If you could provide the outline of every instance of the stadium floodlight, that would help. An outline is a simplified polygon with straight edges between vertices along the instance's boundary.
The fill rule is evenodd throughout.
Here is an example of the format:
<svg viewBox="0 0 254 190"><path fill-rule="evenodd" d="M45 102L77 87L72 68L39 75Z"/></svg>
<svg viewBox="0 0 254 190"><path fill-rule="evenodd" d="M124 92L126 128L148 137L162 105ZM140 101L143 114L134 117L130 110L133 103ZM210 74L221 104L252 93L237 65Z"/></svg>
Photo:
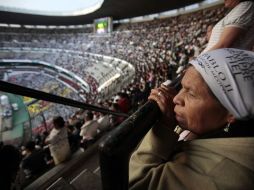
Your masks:
<svg viewBox="0 0 254 190"><path fill-rule="evenodd" d="M9 27L9 25L5 23L0 23L0 27Z"/></svg>
<svg viewBox="0 0 254 190"><path fill-rule="evenodd" d="M44 25L36 25L36 28L41 29L46 29L48 27Z"/></svg>
<svg viewBox="0 0 254 190"><path fill-rule="evenodd" d="M34 28L34 26L32 25L24 25L24 27L29 29L30 28Z"/></svg>
<svg viewBox="0 0 254 190"><path fill-rule="evenodd" d="M9 27L16 28L20 28L22 26L19 24L9 24Z"/></svg>

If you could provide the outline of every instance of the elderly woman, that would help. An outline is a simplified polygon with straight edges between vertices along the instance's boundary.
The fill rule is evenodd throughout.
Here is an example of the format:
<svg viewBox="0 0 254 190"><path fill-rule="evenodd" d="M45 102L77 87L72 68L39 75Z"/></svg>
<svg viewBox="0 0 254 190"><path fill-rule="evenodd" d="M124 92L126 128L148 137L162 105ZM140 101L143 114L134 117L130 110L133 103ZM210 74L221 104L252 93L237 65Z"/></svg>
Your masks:
<svg viewBox="0 0 254 190"><path fill-rule="evenodd" d="M148 189L153 190L158 189L162 190L167 189L177 190L190 189L205 190L224 189L254 189L254 153L253 149L254 145L254 127L253 123L254 111L253 99L254 95L254 52L235 49L219 49L204 54L192 61L182 80L182 88L176 96L173 90L162 87L152 90L149 99L153 100L157 102L163 114L159 121L148 133L132 156L130 162L129 185L130 189ZM192 132L192 137L187 141L178 141L179 136L178 134L182 129L186 129Z"/></svg>

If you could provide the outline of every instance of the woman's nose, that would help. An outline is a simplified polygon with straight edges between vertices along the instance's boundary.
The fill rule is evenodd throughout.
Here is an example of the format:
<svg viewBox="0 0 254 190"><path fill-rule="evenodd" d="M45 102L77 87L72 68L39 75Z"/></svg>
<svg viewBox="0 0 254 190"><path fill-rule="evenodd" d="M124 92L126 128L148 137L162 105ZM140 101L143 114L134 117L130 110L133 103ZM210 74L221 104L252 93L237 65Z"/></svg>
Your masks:
<svg viewBox="0 0 254 190"><path fill-rule="evenodd" d="M177 95L173 98L173 101L175 105L183 105L182 94L182 90L180 90Z"/></svg>

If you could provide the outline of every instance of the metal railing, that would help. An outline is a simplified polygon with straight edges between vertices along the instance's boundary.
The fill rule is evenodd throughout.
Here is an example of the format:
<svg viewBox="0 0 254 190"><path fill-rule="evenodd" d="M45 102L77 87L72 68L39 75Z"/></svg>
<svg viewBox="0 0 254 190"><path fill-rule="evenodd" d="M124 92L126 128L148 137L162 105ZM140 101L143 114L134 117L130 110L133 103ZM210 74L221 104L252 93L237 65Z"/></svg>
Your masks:
<svg viewBox="0 0 254 190"><path fill-rule="evenodd" d="M51 102L61 104L70 106L83 109L85 110L89 110L103 113L115 115L119 116L128 117L128 114L123 113L121 112L117 112L103 108L81 102L55 95L25 87L23 87L18 85L3 81L0 80L0 91L2 91L14 94L25 96L37 99Z"/></svg>

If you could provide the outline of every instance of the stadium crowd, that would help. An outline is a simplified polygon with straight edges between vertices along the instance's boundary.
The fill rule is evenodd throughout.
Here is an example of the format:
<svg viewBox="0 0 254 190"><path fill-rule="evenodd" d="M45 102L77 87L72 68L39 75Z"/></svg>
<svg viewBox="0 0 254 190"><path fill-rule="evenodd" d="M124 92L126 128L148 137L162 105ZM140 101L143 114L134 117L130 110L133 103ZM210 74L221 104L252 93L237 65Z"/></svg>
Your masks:
<svg viewBox="0 0 254 190"><path fill-rule="evenodd" d="M21 32L8 29L4 29L0 36L2 47L13 47L55 48L72 50L95 53L103 55L107 55L125 60L133 64L137 72L134 82L141 82L150 78L147 74L153 75L156 81L153 83L158 85L168 77L174 77L175 71L178 67L187 63L188 59L199 54L202 50L207 42L205 37L208 25L216 22L224 15L224 10L221 6L216 8L208 9L199 11L190 15L182 15L177 17L162 19L139 23L124 24L119 26L115 26L116 30L109 36L99 36L89 33L69 33L59 31L50 35L42 30L21 30ZM85 78L86 74L80 67L80 63L84 68L84 64L88 64L86 60L74 57L69 54L59 56L55 62L57 56L53 57L46 54L38 56L38 58L66 67L75 73L77 72ZM89 82L92 82L92 78L89 76Z"/></svg>

